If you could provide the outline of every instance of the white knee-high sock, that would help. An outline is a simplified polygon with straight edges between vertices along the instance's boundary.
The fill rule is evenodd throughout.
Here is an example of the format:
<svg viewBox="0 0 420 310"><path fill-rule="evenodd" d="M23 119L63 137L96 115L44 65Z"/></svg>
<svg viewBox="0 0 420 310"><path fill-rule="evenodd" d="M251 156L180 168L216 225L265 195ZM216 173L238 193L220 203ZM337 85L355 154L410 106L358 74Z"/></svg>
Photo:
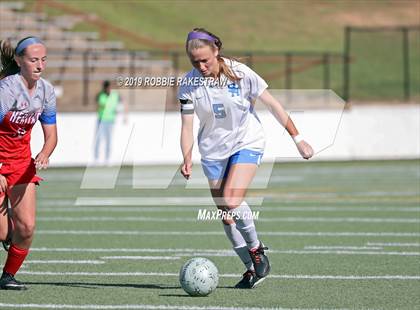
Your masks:
<svg viewBox="0 0 420 310"><path fill-rule="evenodd" d="M228 238L231 242L234 250L237 254L247 269L248 270L254 270L253 264L249 253L247 245L244 239L241 234L237 229L235 223L229 224L224 224L223 222L223 226L226 234Z"/></svg>
<svg viewBox="0 0 420 310"><path fill-rule="evenodd" d="M258 247L260 243L258 239L254 222L252 215L252 212L248 204L244 200L240 206L230 211L235 215L233 218L236 224L236 228L241 234L247 245L248 249L252 249Z"/></svg>

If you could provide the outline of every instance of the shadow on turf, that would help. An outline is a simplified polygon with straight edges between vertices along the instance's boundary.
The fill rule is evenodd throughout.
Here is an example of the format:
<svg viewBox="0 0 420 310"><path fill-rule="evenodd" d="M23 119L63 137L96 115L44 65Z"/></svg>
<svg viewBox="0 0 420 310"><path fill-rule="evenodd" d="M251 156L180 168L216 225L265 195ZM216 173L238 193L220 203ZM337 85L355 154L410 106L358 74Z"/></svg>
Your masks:
<svg viewBox="0 0 420 310"><path fill-rule="evenodd" d="M189 298L192 296L189 296L189 295L185 293L186 294L159 294L159 296L170 297L185 297Z"/></svg>
<svg viewBox="0 0 420 310"><path fill-rule="evenodd" d="M81 288L94 289L104 287L130 288L147 289L180 289L180 287L178 286L157 285L151 284L131 284L123 283L125 284L115 283L97 283L75 282L25 282L25 284L30 285L48 285L64 287L74 287ZM159 294L159 296L174 297L186 297L190 298L190 296L185 294ZM234 287L229 286L219 287L217 288L230 289L234 289Z"/></svg>
<svg viewBox="0 0 420 310"><path fill-rule="evenodd" d="M172 297L186 297L190 298L191 296L184 294L159 294L159 296ZM231 286L217 286L217 289L233 289L238 291L239 290ZM206 296L201 296L204 297L208 297ZM179 286L178 288L180 288Z"/></svg>
<svg viewBox="0 0 420 310"><path fill-rule="evenodd" d="M47 285L67 287L73 287L88 288L93 289L103 287L114 287L127 288L160 289L178 289L181 287L177 286L158 285L150 284L131 284L123 283L125 284L115 283L96 283L76 282L25 282L25 284L30 285Z"/></svg>

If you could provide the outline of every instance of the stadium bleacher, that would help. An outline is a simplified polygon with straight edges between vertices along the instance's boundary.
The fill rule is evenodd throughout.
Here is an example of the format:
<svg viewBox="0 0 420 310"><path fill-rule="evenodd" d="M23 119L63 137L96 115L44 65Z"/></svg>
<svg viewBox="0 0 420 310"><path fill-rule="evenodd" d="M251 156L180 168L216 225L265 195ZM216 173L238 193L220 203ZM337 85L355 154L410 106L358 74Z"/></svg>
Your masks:
<svg viewBox="0 0 420 310"><path fill-rule="evenodd" d="M133 53L124 50L123 42L117 41L100 40L100 35L96 32L77 32L69 30L82 20L80 16L64 15L57 17L49 18L45 13L24 12L24 2L0 2L0 13L2 17L0 21L0 39L9 38L14 44L22 38L30 35L40 37L45 43L48 49L48 59L47 68L44 77L55 85L59 90L58 105L60 111L91 111L95 110L94 98L103 80L109 80L114 81L117 77L132 75L143 76L150 75L157 76L174 74L172 61L167 55L166 59L159 57L157 58L148 52L139 52ZM82 100L79 94L83 93ZM146 101L144 105L150 105Z"/></svg>

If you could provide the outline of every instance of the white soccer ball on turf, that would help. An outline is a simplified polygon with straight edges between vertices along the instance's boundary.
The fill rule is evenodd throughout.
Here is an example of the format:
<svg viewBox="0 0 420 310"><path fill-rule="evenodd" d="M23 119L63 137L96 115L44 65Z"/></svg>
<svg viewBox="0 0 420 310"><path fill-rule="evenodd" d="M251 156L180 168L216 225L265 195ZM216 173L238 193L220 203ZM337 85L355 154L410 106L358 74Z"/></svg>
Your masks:
<svg viewBox="0 0 420 310"><path fill-rule="evenodd" d="M179 277L180 283L185 292L192 296L206 296L215 290L218 284L218 272L217 268L213 262L206 258L198 257L189 260L182 266Z"/></svg>

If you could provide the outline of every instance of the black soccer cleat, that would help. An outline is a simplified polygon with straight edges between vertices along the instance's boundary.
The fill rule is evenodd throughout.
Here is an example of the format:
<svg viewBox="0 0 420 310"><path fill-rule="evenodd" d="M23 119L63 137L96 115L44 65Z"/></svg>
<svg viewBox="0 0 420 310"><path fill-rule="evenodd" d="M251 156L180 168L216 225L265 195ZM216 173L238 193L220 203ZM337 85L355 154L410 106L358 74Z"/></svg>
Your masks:
<svg viewBox="0 0 420 310"><path fill-rule="evenodd" d="M239 289L252 289L254 288L265 280L265 278L261 278L257 276L255 272L251 270L247 270L243 275L243 278L236 284L234 288Z"/></svg>
<svg viewBox="0 0 420 310"><path fill-rule="evenodd" d="M268 249L266 246L265 248L261 242L258 248L253 250L249 250L249 253L253 262L254 267L256 275L260 278L264 278L265 277L269 274L271 267L267 256L266 256L264 251Z"/></svg>
<svg viewBox="0 0 420 310"><path fill-rule="evenodd" d="M27 288L24 284L16 280L13 275L9 274L10 273L3 272L3 274L0 279L0 289L3 290L26 290Z"/></svg>

